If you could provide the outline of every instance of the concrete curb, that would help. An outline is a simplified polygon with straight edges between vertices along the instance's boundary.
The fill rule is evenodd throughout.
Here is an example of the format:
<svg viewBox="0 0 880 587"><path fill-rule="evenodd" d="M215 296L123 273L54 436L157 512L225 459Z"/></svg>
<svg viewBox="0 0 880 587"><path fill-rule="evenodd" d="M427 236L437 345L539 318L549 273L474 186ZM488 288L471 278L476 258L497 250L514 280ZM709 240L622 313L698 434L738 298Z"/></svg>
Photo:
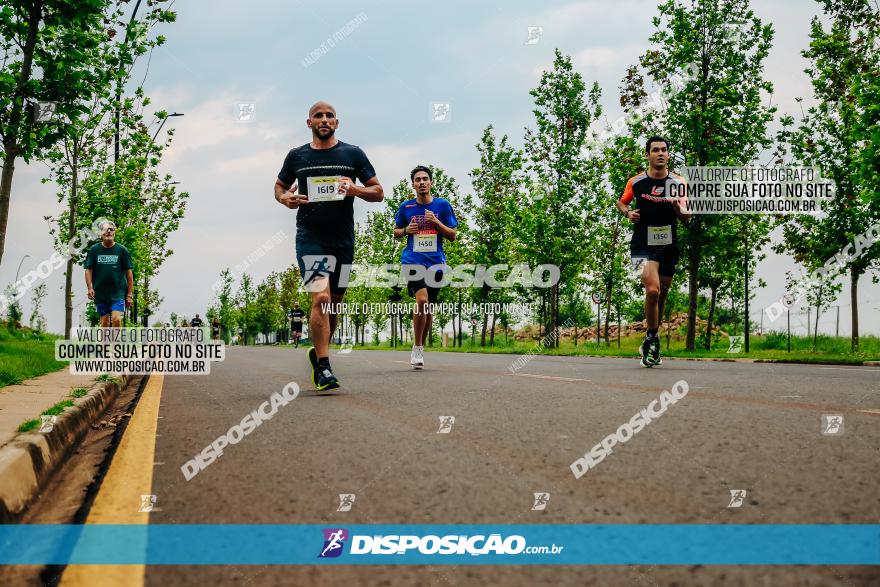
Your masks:
<svg viewBox="0 0 880 587"><path fill-rule="evenodd" d="M74 406L66 409L60 414L51 431L44 433L32 431L21 433L0 449L0 524L17 523L30 503L37 497L52 475L73 451L92 423L96 421L124 387L130 382L132 376L122 375L120 383L110 382L96 382L87 395L74 401Z"/></svg>

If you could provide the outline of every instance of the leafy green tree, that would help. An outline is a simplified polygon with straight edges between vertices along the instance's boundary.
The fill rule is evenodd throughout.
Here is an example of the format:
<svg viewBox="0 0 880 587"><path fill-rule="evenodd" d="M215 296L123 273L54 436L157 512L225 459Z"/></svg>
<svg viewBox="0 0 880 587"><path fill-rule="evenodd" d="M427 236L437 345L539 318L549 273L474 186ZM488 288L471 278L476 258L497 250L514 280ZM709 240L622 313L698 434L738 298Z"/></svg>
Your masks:
<svg viewBox="0 0 880 587"><path fill-rule="evenodd" d="M90 327L95 328L100 324L100 316L97 311L95 303L93 300L89 300L86 306L86 319ZM172 316L176 316L173 313Z"/></svg>
<svg viewBox="0 0 880 587"><path fill-rule="evenodd" d="M23 313L20 302L15 295L15 289L12 285L8 285L6 292L6 296L10 301L6 307L7 327L10 329L15 329L20 327L20 323Z"/></svg>
<svg viewBox="0 0 880 587"><path fill-rule="evenodd" d="M231 332L234 327L236 320L236 312L234 295L232 291L233 279L228 267L221 272L221 285L218 296L217 314L220 320L222 337L226 344L230 344L231 340Z"/></svg>
<svg viewBox="0 0 880 587"><path fill-rule="evenodd" d="M593 168L584 156L590 123L601 114L599 85L595 83L588 91L582 76L574 70L571 59L556 49L553 70L543 72L538 86L529 92L535 101L535 128L526 130L525 139L529 170L544 196L522 211L522 231L526 256L536 264L553 264L559 266L560 282L551 287L549 299L549 325L554 334L558 325L560 284L577 279L587 264L588 251L593 250L595 232L591 230L591 220L585 211L596 208L595 196L596 190ZM558 332L554 339L558 343Z"/></svg>
<svg viewBox="0 0 880 587"><path fill-rule="evenodd" d="M252 278L246 273L241 276L239 284L239 290L236 298L237 310L237 325L241 333L243 344L247 346L249 338L257 333L257 319L255 307L254 308L255 294Z"/></svg>
<svg viewBox="0 0 880 587"><path fill-rule="evenodd" d="M0 262L3 256L15 164L20 157L27 163L33 158L42 158L47 150L65 133L67 120L78 118L82 103L101 91L102 86L92 74L94 50L108 35L104 22L109 3L105 0L17 0L0 5L0 46L4 54L0 69L0 135L3 145L2 175L0 179ZM38 102L55 104L54 117L47 121L37 121L36 110Z"/></svg>
<svg viewBox="0 0 880 587"><path fill-rule="evenodd" d="M879 76L877 39L880 35L880 16L876 6L865 0L822 0L820 3L828 23L827 31L820 17L813 17L810 33L810 47L801 53L811 64L805 71L811 78L816 105L809 108L796 125L792 116L785 117L779 138L795 162L820 169L824 177L833 179L836 185L836 198L821 203L823 214L788 217L783 229L783 241L776 250L789 253L811 273L880 221L880 201L870 170L870 154L876 153L880 132L867 132L864 123L878 120L877 103L869 104L859 100L866 78ZM880 244L875 244L843 264L850 281L852 337L851 346L853 353L859 349L858 287L860 277L871 269L880 267Z"/></svg>
<svg viewBox="0 0 880 587"><path fill-rule="evenodd" d="M711 333L715 325L716 305L724 291L732 295L746 295L743 279L743 263L747 261L751 268L766 257L762 247L768 243L771 223L770 217L754 215L729 215L720 217L715 221L706 225L704 230L705 242L702 252L702 260L698 273L698 282L702 288L708 288L710 293L707 320L707 328L704 339L705 349L711 349ZM759 279L758 286L763 287L764 281ZM753 292L748 292L750 299L754 296Z"/></svg>
<svg viewBox="0 0 880 587"><path fill-rule="evenodd" d="M806 285L805 292L805 300L808 306L815 309L815 321L813 325L813 333L812 350L815 351L817 347L818 327L819 320L823 310L828 308L838 296L842 289L838 274L830 273L823 275L816 275L814 279L809 280ZM787 284L790 289L796 288L796 281L789 271L786 277Z"/></svg>
<svg viewBox="0 0 880 587"><path fill-rule="evenodd" d="M37 332L41 332L45 330L46 319L41 312L42 303L47 295L47 287L46 283L42 283L35 287L32 293L32 311L29 320L31 329Z"/></svg>
<svg viewBox="0 0 880 587"><path fill-rule="evenodd" d="M630 68L623 82L622 105L630 110L636 108L646 98L645 77L650 78L658 88L677 87L678 91L668 93L668 109L650 109L635 125L645 133L661 132L671 141L671 150L679 155L685 164L693 166L726 165L745 165L751 163L761 151L771 145L766 129L776 109L763 103L762 93L772 94L772 84L764 79L763 66L772 43L773 27L758 19L745 0L668 0L658 7L659 14L653 20L655 31L650 38L653 47L642 55L638 65ZM696 324L700 285L699 274L710 225L721 222L717 215L695 215L679 233L682 255L687 265L689 298L686 349L695 350Z"/></svg>
<svg viewBox="0 0 880 587"><path fill-rule="evenodd" d="M632 135L622 134L615 137L600 149L603 178L602 190L599 194L602 202L590 213L594 220L593 230L599 237L600 244L587 266L594 277L590 281L590 289L594 292L602 292L605 302L604 319L605 344L609 343L608 327L613 307L618 314L635 299L641 283L640 276L630 269L629 242L631 238L632 224L622 218L613 205L624 191L629 179L645 168L644 151Z"/></svg>
<svg viewBox="0 0 880 587"><path fill-rule="evenodd" d="M484 131L477 149L480 155L480 165L471 171L471 178L477 200L473 207L472 255L474 264L489 266L500 264L511 265L516 244L514 219L524 163L523 153L510 146L506 134L497 140L490 125ZM512 300L511 292L499 288L491 289L487 287L478 291L478 299L485 303L506 303ZM481 346L486 346L487 314L482 322ZM489 345L494 344L495 324L498 317L493 313Z"/></svg>
<svg viewBox="0 0 880 587"><path fill-rule="evenodd" d="M278 286L278 275L273 273L257 286L254 309L256 315L254 319L256 330L266 335L281 330L287 320L287 314L281 302L280 292Z"/></svg>

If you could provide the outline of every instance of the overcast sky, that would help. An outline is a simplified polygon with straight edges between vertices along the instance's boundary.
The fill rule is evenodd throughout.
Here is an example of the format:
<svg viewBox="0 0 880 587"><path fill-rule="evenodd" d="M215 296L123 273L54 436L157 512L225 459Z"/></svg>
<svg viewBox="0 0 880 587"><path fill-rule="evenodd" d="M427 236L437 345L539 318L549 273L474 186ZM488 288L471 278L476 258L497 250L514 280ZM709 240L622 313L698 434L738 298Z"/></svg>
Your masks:
<svg viewBox="0 0 880 587"><path fill-rule="evenodd" d="M233 267L281 230L288 237L247 270L257 280L294 262L294 213L275 203L271 189L287 150L311 140L304 123L309 105L321 98L335 104L340 119L339 138L364 148L388 192L415 164L430 163L447 169L465 190L470 190L468 172L479 163L475 146L488 123L521 147L524 127L532 123L530 89L537 84L542 70L551 66L555 47L570 55L588 84L598 80L603 92L602 102L610 121L621 114L617 90L625 71L647 47L657 3L631 0L566 2L448 2L444 4L385 0L327 3L255 0L249 2L176 0L177 22L161 29L169 41L152 54L146 86L155 108L185 113L167 122L177 129L174 143L162 164L190 195L186 216L169 244L174 251L153 283L165 298L153 320L175 313L190 316L204 312L213 299L211 287L224 267ZM53 186L39 183L48 172L44 164L19 162L14 180L6 249L0 273L0 284L12 283L23 255L22 275L52 254L45 217L60 211ZM800 51L806 45L810 18L819 11L817 2L778 0L752 3L759 17L775 25L776 35L765 73L776 87L772 100L783 112L800 112L794 98L811 95ZM753 317L784 293L784 276L795 264L772 253L757 270L768 286L758 292ZM860 287L861 332L880 334L880 289L865 278ZM49 294L43 309L51 331L63 330L63 271L48 277ZM840 335L849 334L849 283L841 293ZM75 324L84 308L85 290L81 268L76 272ZM431 103L450 103L448 122L431 121ZM239 103L255 103L254 121L238 121ZM836 313L832 308L820 323L820 332L834 333ZM381 205L355 200L356 221ZM347 33L323 54L317 49L348 23ZM528 27L543 27L539 42L527 45ZM804 315L793 313L792 327L803 331ZM24 304L26 319L30 312L30 294ZM138 65L143 76L147 57Z"/></svg>

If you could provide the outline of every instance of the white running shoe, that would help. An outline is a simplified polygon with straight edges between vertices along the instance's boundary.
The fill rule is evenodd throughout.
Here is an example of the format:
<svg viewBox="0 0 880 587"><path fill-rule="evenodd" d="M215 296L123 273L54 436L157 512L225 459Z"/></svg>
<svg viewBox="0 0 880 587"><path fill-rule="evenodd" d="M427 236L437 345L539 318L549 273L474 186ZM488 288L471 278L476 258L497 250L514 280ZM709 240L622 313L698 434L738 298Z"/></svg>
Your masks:
<svg viewBox="0 0 880 587"><path fill-rule="evenodd" d="M418 346L413 346L411 354L411 365L414 369L419 370L423 368L424 364L424 360L422 352L422 347Z"/></svg>

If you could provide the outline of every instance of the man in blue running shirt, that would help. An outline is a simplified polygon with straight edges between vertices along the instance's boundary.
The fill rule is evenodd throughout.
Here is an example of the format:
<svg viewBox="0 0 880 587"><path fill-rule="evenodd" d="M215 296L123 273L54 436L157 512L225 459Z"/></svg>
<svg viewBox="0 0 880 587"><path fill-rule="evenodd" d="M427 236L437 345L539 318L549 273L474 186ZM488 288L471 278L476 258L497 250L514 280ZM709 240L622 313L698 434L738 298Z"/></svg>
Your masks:
<svg viewBox="0 0 880 587"><path fill-rule="evenodd" d="M407 244L401 255L401 263L405 266L416 266L427 270L422 277L408 280L408 291L417 299L413 314L414 345L411 354L411 366L418 370L424 367L424 344L432 326L432 310L429 305L437 302L446 258L443 248L443 240L455 241L458 223L450 203L446 199L432 196L431 192L433 176L431 170L424 166L417 166L411 173L411 179L417 198L404 201L396 212L394 238L407 238Z"/></svg>

